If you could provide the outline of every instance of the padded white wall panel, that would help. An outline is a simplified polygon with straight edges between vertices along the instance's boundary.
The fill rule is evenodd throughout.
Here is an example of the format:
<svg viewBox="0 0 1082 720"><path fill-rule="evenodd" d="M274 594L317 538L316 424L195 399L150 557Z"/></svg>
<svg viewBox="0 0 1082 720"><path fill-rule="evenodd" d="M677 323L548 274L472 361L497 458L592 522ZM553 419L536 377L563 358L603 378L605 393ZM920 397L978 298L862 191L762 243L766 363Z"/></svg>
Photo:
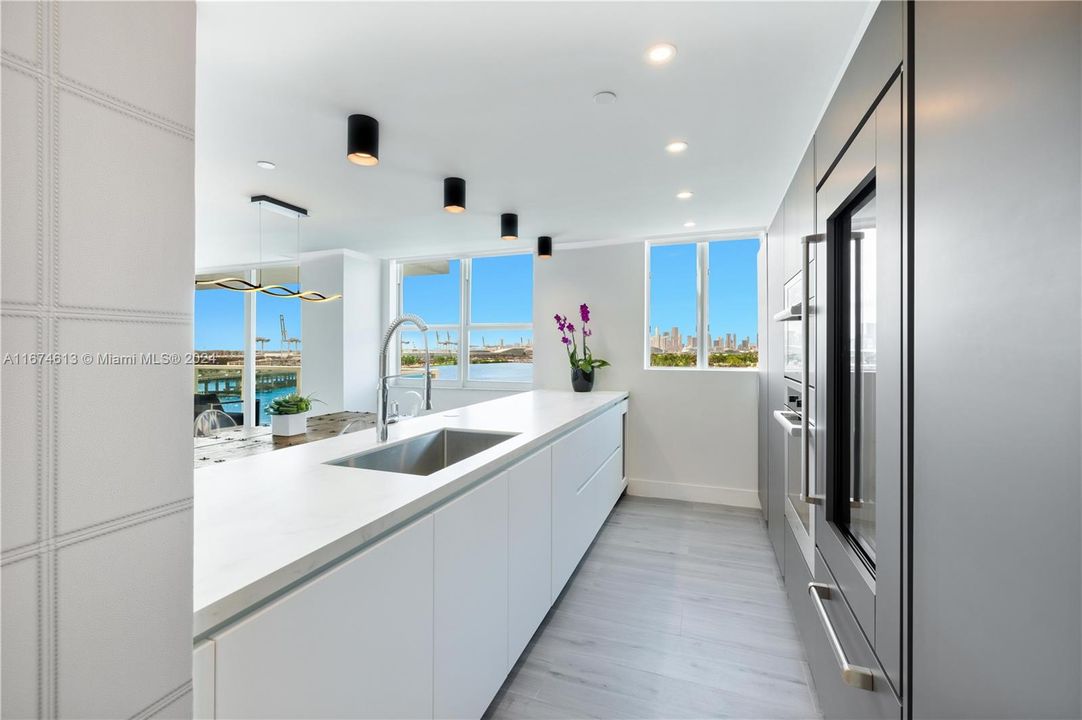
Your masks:
<svg viewBox="0 0 1082 720"><path fill-rule="evenodd" d="M44 165L41 120L45 89L45 79L19 68L3 66L1 78L5 107L0 135L0 174L3 184L0 215L0 233L4 239L0 246L0 292L4 302L36 303L41 301L42 279L42 266L40 257L43 216L41 201ZM5 3L3 22L7 22L7 7L13 3Z"/></svg>
<svg viewBox="0 0 1082 720"><path fill-rule="evenodd" d="M190 351L194 244L194 2L56 3L26 1L0 4L2 243L0 247L0 326L4 354L16 357L0 369L2 468L2 609L2 717L186 717L191 708L191 366L98 363L97 353ZM21 354L75 352L80 362L19 364Z"/></svg>

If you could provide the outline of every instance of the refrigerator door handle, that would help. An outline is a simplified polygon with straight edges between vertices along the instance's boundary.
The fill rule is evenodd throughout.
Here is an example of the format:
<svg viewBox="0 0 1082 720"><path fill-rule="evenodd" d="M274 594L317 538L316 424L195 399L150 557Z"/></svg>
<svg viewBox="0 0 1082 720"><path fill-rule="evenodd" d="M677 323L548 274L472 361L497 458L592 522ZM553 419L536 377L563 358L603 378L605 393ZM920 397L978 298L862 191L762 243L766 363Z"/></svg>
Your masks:
<svg viewBox="0 0 1082 720"><path fill-rule="evenodd" d="M825 234L813 234L801 238L802 256L801 272L802 276L802 311L801 315L802 345L802 362L801 369L802 399L806 402L810 395L810 326L812 311L810 300L810 282L809 273L811 244L825 240ZM810 459L808 450L809 436L809 418L813 408L804 406L801 413L801 483L800 500L809 504L820 504L823 498L812 495L810 485L811 474L809 465Z"/></svg>

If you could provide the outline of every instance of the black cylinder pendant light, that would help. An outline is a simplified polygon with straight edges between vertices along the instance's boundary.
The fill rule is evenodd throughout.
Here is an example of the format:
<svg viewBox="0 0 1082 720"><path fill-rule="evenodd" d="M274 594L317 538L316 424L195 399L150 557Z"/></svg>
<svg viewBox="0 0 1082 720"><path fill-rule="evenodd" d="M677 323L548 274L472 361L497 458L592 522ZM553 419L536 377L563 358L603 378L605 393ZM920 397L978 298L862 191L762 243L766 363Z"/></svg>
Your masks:
<svg viewBox="0 0 1082 720"><path fill-rule="evenodd" d="M552 238L549 236L539 236L537 242L537 254L539 258L548 259L552 257Z"/></svg>
<svg viewBox="0 0 1082 720"><path fill-rule="evenodd" d="M446 211L453 213L461 213L465 211L466 207L465 197L466 187L464 179L456 177L449 177L444 179L444 202L443 206Z"/></svg>
<svg viewBox="0 0 1082 720"><path fill-rule="evenodd" d="M353 163L364 166L373 166L379 163L379 124L377 120L369 116L361 114L349 115L348 123L347 158Z"/></svg>
<svg viewBox="0 0 1082 720"><path fill-rule="evenodd" d="M514 240L518 239L518 218L517 214L511 213L501 214L501 239L506 240Z"/></svg>

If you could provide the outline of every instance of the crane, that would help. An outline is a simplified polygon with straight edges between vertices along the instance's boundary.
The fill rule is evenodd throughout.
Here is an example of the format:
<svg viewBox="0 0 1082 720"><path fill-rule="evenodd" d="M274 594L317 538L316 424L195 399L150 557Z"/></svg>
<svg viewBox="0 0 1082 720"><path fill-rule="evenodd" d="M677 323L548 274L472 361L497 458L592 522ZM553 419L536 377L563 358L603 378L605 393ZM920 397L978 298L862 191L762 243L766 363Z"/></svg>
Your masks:
<svg viewBox="0 0 1082 720"><path fill-rule="evenodd" d="M289 339L284 314L280 314L281 347L283 351L287 349L289 344Z"/></svg>

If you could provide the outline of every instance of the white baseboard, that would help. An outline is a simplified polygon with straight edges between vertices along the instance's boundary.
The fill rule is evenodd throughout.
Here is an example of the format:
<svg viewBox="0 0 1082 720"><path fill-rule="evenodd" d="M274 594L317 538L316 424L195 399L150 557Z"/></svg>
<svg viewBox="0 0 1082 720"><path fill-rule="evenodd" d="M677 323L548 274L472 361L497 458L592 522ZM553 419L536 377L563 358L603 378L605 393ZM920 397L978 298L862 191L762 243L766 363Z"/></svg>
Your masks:
<svg viewBox="0 0 1082 720"><path fill-rule="evenodd" d="M629 478L628 494L635 496L689 501L758 509L760 508L757 491L723 487L659 481L634 478Z"/></svg>

